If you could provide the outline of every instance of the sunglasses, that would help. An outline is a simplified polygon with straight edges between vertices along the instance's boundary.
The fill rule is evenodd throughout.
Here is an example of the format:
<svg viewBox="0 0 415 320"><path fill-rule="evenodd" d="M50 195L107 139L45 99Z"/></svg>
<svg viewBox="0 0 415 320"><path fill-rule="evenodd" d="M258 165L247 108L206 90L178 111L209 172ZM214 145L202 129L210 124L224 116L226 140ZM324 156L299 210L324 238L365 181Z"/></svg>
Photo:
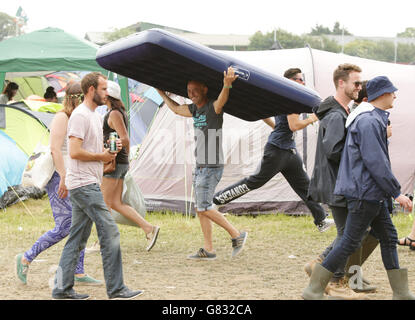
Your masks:
<svg viewBox="0 0 415 320"><path fill-rule="evenodd" d="M357 88L362 87L363 83L364 82L358 81L357 81L353 82L353 83L356 89Z"/></svg>
<svg viewBox="0 0 415 320"><path fill-rule="evenodd" d="M299 81L304 82L304 79L302 78L290 78L295 81Z"/></svg>

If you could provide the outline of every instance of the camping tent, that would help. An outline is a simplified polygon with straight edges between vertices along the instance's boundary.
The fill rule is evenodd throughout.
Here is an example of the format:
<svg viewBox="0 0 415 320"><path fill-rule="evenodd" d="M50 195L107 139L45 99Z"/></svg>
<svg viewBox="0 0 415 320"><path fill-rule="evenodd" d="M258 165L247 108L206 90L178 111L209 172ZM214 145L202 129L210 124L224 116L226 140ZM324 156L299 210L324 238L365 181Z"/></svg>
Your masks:
<svg viewBox="0 0 415 320"><path fill-rule="evenodd" d="M28 156L15 144L17 143L2 131L0 131L0 145L2 149L7 150L7 152L0 152L0 197L6 192L9 186L14 186L20 184L22 175L27 162Z"/></svg>
<svg viewBox="0 0 415 320"><path fill-rule="evenodd" d="M9 186L14 186L20 184L24 168L28 159L38 144L48 145L49 139L49 126L54 115L52 114L32 111L10 105L0 105L0 145L2 149L0 160L0 198Z"/></svg>
<svg viewBox="0 0 415 320"><path fill-rule="evenodd" d="M415 86L415 66L400 65L370 60L306 48L296 49L265 51L231 52L226 53L272 73L281 75L287 68L300 67L305 75L306 85L317 91L321 97L333 95L335 91L332 79L333 70L340 64L348 62L359 65L363 70L362 75L363 79L370 79L378 75L387 75L399 89L395 107L390 117L394 132L390 140L390 151L392 168L402 187L402 192L408 193L413 191L415 176L414 149L407 147L407 141L415 136L415 126L411 123L415 115L411 100L413 99L411 88ZM146 199L147 209L156 211L167 210L182 212L193 212L192 199L192 167L194 159L193 153L194 149L192 119L175 115L166 107L162 107L141 146L137 160L131 163L131 170ZM218 190L254 172L261 159L266 141L271 129L261 121L249 122L224 114L223 139L225 163L224 174L216 190ZM261 188L253 191L233 201L221 209L235 213L272 211L276 210L299 213L308 211L299 198L292 190L282 175L278 174ZM298 151L303 158L308 174L311 175L314 162L318 123L299 132L295 136ZM186 102L183 98L175 97L180 104Z"/></svg>
<svg viewBox="0 0 415 320"><path fill-rule="evenodd" d="M2 90L4 81L8 72L19 73L20 77L35 75L39 75L39 72L44 75L57 71L98 71L104 74L110 74L107 70L103 69L97 64L95 59L98 46L85 40L80 39L57 28L46 28L6 40L0 41L0 90ZM127 79L123 77L119 77L120 85L122 89L122 97L126 106L129 106L128 97Z"/></svg>

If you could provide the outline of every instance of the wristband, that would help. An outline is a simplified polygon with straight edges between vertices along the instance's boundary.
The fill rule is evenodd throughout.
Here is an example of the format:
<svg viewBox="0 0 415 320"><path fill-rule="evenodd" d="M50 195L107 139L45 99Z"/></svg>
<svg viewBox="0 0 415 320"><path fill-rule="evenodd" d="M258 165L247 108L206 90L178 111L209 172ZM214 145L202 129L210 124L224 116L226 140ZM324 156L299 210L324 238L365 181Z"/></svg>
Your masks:
<svg viewBox="0 0 415 320"><path fill-rule="evenodd" d="M224 88L228 88L228 89L232 88L232 85L228 86L224 86Z"/></svg>

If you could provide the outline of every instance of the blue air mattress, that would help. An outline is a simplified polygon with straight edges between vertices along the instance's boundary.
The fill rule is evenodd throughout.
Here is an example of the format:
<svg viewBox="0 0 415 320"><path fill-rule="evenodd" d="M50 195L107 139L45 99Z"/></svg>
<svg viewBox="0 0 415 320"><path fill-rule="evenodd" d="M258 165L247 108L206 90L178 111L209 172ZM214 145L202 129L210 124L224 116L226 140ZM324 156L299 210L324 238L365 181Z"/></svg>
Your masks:
<svg viewBox="0 0 415 320"><path fill-rule="evenodd" d="M318 106L321 100L316 92L291 80L270 73L204 46L159 29L150 29L110 43L100 48L97 52L96 59L99 65L108 70L165 91L171 92L187 98L187 81L192 80L198 80L204 82L209 88L208 93L211 98L217 98L223 86L223 72L230 66L234 67L239 77L233 84L228 102L224 107L224 111L232 115L248 121L254 121L279 114L302 113L311 113L313 107Z"/></svg>

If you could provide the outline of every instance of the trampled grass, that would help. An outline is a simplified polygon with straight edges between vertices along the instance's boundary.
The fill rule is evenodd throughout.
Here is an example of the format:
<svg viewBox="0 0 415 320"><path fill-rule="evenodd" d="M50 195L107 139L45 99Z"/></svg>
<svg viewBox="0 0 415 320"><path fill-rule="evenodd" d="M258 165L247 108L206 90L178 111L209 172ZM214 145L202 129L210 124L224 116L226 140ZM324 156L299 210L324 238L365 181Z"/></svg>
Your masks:
<svg viewBox="0 0 415 320"><path fill-rule="evenodd" d="M204 244L198 218L189 217L174 213L149 213L146 218L149 222L160 226L161 230L157 243L150 253L145 251L146 241L142 229L119 224L125 281L130 286L146 289L146 299L301 299L301 292L308 283L308 278L303 270L304 264L317 256L336 236L335 227L322 234L316 230L311 216L290 216L283 214L275 214L255 216L239 216L227 215L227 219L238 229L247 230L249 234L246 246L240 256L234 259L230 259L231 243L228 233L219 227L214 226L214 245L218 257L216 261L198 262L187 260L186 256L193 253ZM28 278L29 284L23 289L16 285L14 278L14 256L18 253L26 250L45 232L54 228L54 223L48 197L38 200L25 200L25 206L17 204L0 212L0 291L6 293L5 299L50 299L50 289L47 284L51 277L50 268L57 265L66 239L37 256L38 263L32 263ZM370 295L372 299L389 299L391 294L378 247L370 257L364 267L365 275L379 286L378 293ZM410 276L410 285L415 291L415 269L413 259L415 252L405 247L398 247L401 266L408 267ZM86 254L85 263L86 272L103 280L102 262L99 253ZM392 217L400 238L409 234L413 221L411 215L399 214ZM95 299L106 299L105 287L95 289L91 293ZM98 239L94 226L87 246L91 245Z"/></svg>

